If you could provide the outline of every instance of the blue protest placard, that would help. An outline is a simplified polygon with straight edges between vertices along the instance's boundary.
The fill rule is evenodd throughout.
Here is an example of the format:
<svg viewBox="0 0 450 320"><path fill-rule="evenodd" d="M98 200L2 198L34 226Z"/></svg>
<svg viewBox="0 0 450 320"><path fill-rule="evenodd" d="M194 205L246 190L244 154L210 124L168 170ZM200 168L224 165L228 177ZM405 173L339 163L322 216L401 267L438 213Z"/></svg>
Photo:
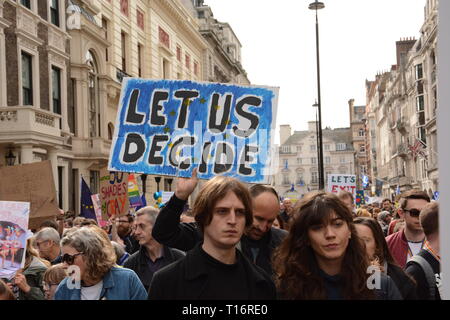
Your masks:
<svg viewBox="0 0 450 320"><path fill-rule="evenodd" d="M170 80L148 80L133 78L126 78L123 83L108 169L114 171L190 177L194 168L198 168L198 178L209 179L219 174L236 177L245 182L260 183L268 183L272 159L278 95L278 88L258 86L242 86L227 84Z"/></svg>

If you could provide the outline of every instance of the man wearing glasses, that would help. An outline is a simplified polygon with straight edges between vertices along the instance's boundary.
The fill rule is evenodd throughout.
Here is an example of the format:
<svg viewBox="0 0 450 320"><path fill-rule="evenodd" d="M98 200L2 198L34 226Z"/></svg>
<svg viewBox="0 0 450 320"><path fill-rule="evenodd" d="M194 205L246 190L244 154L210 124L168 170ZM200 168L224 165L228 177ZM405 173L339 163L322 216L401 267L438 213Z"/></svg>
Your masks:
<svg viewBox="0 0 450 320"><path fill-rule="evenodd" d="M123 242L125 246L125 250L131 255L139 250L139 242L134 238L132 233L134 220L132 215L128 214L125 216L121 216L116 219L117 227L117 234Z"/></svg>
<svg viewBox="0 0 450 320"><path fill-rule="evenodd" d="M60 238L59 233L55 229L50 227L46 227L37 232L35 236L34 246L39 252L39 256L47 260L53 265L57 264L61 262L61 257Z"/></svg>
<svg viewBox="0 0 450 320"><path fill-rule="evenodd" d="M430 201L430 199L426 192L416 189L408 191L402 195L400 199L398 213L405 222L405 226L402 230L388 236L386 239L390 252L400 267L404 268L407 262L422 249L425 237L423 230L420 224L419 217L421 211Z"/></svg>

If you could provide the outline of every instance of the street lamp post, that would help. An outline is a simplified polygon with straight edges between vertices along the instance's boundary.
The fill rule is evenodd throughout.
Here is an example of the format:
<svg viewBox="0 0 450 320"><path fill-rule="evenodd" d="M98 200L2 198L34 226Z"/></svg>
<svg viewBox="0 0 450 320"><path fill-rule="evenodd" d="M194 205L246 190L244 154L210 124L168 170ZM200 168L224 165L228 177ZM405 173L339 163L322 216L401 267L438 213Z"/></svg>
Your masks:
<svg viewBox="0 0 450 320"><path fill-rule="evenodd" d="M317 156L318 172L320 172L321 165L320 151L321 147L320 143L319 142L319 133L318 116L318 112L316 108L316 138L317 152ZM317 100L314 105L313 103L313 107L318 107L318 105ZM319 174L319 182L320 180L320 173Z"/></svg>
<svg viewBox="0 0 450 320"><path fill-rule="evenodd" d="M141 174L142 186L144 196L145 198L146 190L146 186L147 174Z"/></svg>
<svg viewBox="0 0 450 320"><path fill-rule="evenodd" d="M158 193L160 189L159 184L161 180L161 177L154 177L155 181L157 184L157 191Z"/></svg>
<svg viewBox="0 0 450 320"><path fill-rule="evenodd" d="M317 97L318 101L317 106L318 104L318 139L320 148L319 149L319 189L322 190L324 189L324 174L323 161L322 138L321 111L321 101L320 78L320 70L319 47L319 30L318 17L317 10L323 9L325 7L324 3L320 2L316 0L315 2L309 4L309 10L315 10L316 16L316 51L317 73L317 83L318 95Z"/></svg>

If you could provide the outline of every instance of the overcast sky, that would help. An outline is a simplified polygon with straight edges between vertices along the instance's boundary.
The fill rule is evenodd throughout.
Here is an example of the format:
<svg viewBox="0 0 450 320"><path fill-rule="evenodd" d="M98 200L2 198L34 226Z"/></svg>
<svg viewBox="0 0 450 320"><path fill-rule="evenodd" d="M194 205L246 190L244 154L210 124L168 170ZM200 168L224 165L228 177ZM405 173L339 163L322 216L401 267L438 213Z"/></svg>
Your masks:
<svg viewBox="0 0 450 320"><path fill-rule="evenodd" d="M424 7L427 0L323 0L325 8L318 11L319 19L322 117L322 127L329 126L333 128L349 126L348 100L354 98L356 105L365 105L365 79L373 80L378 72L389 70L392 64L396 64L395 42L401 38L412 37L418 38L424 19ZM279 141L279 124L290 124L293 130L307 130L307 122L315 119L315 110L312 106L317 96L315 29L315 12L307 8L313 0L205 0L205 4L210 6L217 20L229 23L242 44L242 63L252 84L275 86L280 87L277 119L276 143Z"/></svg>

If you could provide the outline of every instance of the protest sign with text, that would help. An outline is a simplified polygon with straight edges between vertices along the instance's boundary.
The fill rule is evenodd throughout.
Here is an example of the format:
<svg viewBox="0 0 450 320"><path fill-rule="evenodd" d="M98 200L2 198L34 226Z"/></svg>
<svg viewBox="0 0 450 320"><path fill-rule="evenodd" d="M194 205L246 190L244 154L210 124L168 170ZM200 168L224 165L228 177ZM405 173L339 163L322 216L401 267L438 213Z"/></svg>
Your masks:
<svg viewBox="0 0 450 320"><path fill-rule="evenodd" d="M276 118L278 88L255 86L242 86L213 83L201 83L189 81L157 80L149 80L126 78L123 82L119 108L117 116L115 134L112 144L108 168L115 171L187 177L191 176L193 168L198 168L198 178L209 179L218 174L234 176L245 182L268 182L272 157L272 148Z"/></svg>
<svg viewBox="0 0 450 320"><path fill-rule="evenodd" d="M327 192L338 193L342 190L345 191L352 193L354 200L356 197L356 175L342 174L328 174Z"/></svg>
<svg viewBox="0 0 450 320"><path fill-rule="evenodd" d="M125 215L128 213L129 206L128 191L128 173L118 172L113 172L106 170L101 170L100 175L100 195L102 214L102 218L106 221L110 218Z"/></svg>

